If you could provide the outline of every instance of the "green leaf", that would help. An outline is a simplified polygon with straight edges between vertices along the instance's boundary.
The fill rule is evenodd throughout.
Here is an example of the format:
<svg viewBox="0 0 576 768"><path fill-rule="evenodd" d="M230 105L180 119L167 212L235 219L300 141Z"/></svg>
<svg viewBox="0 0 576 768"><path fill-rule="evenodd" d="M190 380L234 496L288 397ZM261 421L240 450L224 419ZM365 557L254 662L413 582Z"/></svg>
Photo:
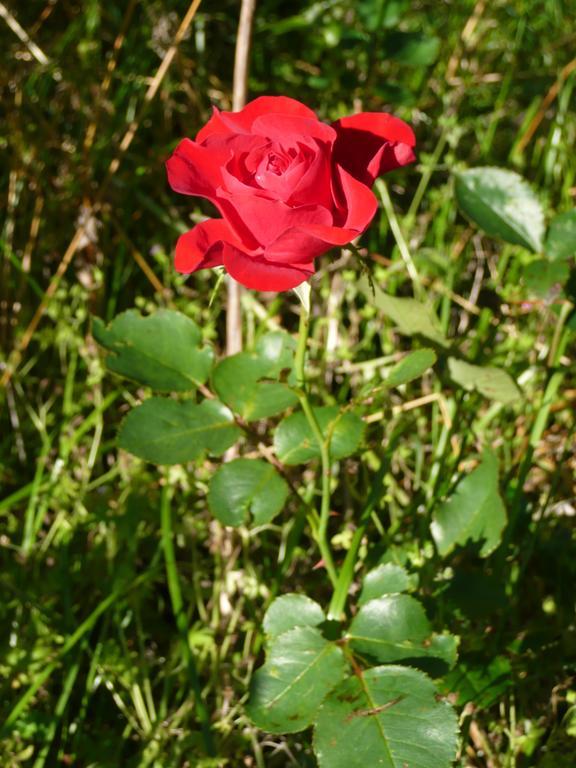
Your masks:
<svg viewBox="0 0 576 768"><path fill-rule="evenodd" d="M448 342L442 331L441 325L432 307L428 304L424 304L413 298L401 298L390 296L375 285L373 291L365 277L359 283L360 288L384 314L391 318L401 333L410 336L423 336L442 346L447 346Z"/></svg>
<svg viewBox="0 0 576 768"><path fill-rule="evenodd" d="M118 441L120 447L143 459L158 464L178 464L194 460L204 453L220 455L236 441L242 433L235 424L231 412L221 403L214 400L206 400L198 405L192 401L180 402L165 398L151 398L129 412L120 429Z"/></svg>
<svg viewBox="0 0 576 768"><path fill-rule="evenodd" d="M213 361L213 351L208 347L200 349L201 333L195 323L184 315L173 310L159 310L152 315L144 317L134 310L130 310L115 317L108 328L96 317L93 321L93 334L97 342L108 350L107 367L116 373L163 392L190 391L207 380Z"/></svg>
<svg viewBox="0 0 576 768"><path fill-rule="evenodd" d="M235 526L246 524L252 519L254 525L260 525L270 522L282 509L290 490L286 482L271 465L263 460L240 458L222 465L211 478L208 493L208 505L213 515L224 525Z"/></svg>
<svg viewBox="0 0 576 768"><path fill-rule="evenodd" d="M303 412L297 412L282 420L275 431L274 442L276 453L280 461L288 465L294 465L307 462L320 456L320 447L313 433ZM337 460L350 455L358 449L364 433L364 424L361 418L352 412L342 412L336 407L328 406L313 409L324 437L330 435L330 444L331 458Z"/></svg>
<svg viewBox="0 0 576 768"><path fill-rule="evenodd" d="M448 367L451 379L468 391L475 390L487 398L506 404L517 402L521 397L521 391L512 377L505 371L497 367L473 365L461 360L450 357L448 361Z"/></svg>
<svg viewBox="0 0 576 768"><path fill-rule="evenodd" d="M576 209L560 214L554 217L550 224L545 243L544 249L547 258L555 261L569 259L576 256Z"/></svg>
<svg viewBox="0 0 576 768"><path fill-rule="evenodd" d="M440 659L450 667L456 662L457 641L452 635L433 635L431 627L421 604L412 596L401 594L394 594L371 600L362 605L352 622L347 636L354 651L380 662L393 662L405 659L430 658Z"/></svg>
<svg viewBox="0 0 576 768"><path fill-rule="evenodd" d="M310 627L297 627L282 634L273 640L268 653L266 662L255 674L252 679L247 713L256 726L271 733L295 733L308 727L312 722L324 698L341 680L345 672L346 664L341 649L336 645L324 639L317 629Z"/></svg>
<svg viewBox="0 0 576 768"><path fill-rule="evenodd" d="M325 614L317 603L306 596L301 594L290 593L275 599L271 604L266 612L263 622L264 630L269 639L273 639L286 632L297 627L307 626L314 627L325 622Z"/></svg>
<svg viewBox="0 0 576 768"><path fill-rule="evenodd" d="M272 375L278 364L252 353L243 352L226 358L219 363L214 370L212 379L214 388L219 397L236 413L248 421L268 418L286 410L297 402L297 395L283 383L260 380Z"/></svg>
<svg viewBox="0 0 576 768"><path fill-rule="evenodd" d="M420 671L403 667L385 666L370 669L357 676L348 678L332 691L320 709L315 723L314 748L320 768L434 768L449 768L457 755L457 721L455 713L447 702L438 699L436 688L430 679Z"/></svg>
<svg viewBox="0 0 576 768"><path fill-rule="evenodd" d="M268 367L266 375L271 378L276 378L285 369L291 370L293 366L296 347L296 343L295 339L284 331L273 331L263 335L258 339L255 350L256 354L261 360L266 361Z"/></svg>
<svg viewBox="0 0 576 768"><path fill-rule="evenodd" d="M431 349L427 348L411 352L390 369L385 378L385 383L387 387L398 387L420 377L430 368L434 365L437 359L435 352Z"/></svg>
<svg viewBox="0 0 576 768"><path fill-rule="evenodd" d="M492 454L487 452L479 466L462 480L458 484L452 497L442 504L435 514L430 528L439 552L443 556L448 554L458 545L463 545L469 540L476 542L483 542L480 552L481 556L486 557L499 545L506 522L506 510L498 489L498 462Z"/></svg>
<svg viewBox="0 0 576 768"><path fill-rule="evenodd" d="M400 593L407 591L414 587L417 577L410 574L401 566L391 563L386 563L378 566L369 572L366 576L363 582L361 594L358 603L361 606L369 601L386 595Z"/></svg>
<svg viewBox="0 0 576 768"><path fill-rule="evenodd" d="M524 269L523 276L526 285L530 292L540 297L545 297L557 287L561 289L568 280L570 275L570 269L567 261L555 261L551 262L545 259L540 259L531 263Z"/></svg>
<svg viewBox="0 0 576 768"><path fill-rule="evenodd" d="M499 168L479 167L460 172L455 174L456 183L455 188L457 202L463 213L473 221L487 234L513 244L520 245L535 252L541 252L543 245L544 227L544 212L538 199L526 181L517 173Z"/></svg>

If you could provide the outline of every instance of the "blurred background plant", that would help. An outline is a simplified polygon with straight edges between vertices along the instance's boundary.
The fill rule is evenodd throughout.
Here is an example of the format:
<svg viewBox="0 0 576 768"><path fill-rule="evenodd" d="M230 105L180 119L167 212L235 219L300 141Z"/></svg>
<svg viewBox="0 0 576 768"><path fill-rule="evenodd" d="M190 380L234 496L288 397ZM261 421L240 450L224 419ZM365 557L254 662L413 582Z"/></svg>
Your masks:
<svg viewBox="0 0 576 768"><path fill-rule="evenodd" d="M188 279L173 272L172 250L177 235L210 212L203 202L175 196L165 184L163 163L181 136L194 136L214 105L230 108L238 2L204 0L188 24L189 4L180 0L131 0L113 4L92 0L34 0L0 4L2 197L3 220L0 244L0 568L2 766L20 766L313 766L309 735L267 738L251 727L242 708L251 671L262 659L262 612L277 592L323 590L313 550L294 534L297 498L273 524L223 537L206 508L206 490L213 468L209 461L163 474L116 448L117 423L144 392L107 374L91 332L91 314L108 322L123 309L177 308L195 320L218 349L224 349L224 294L209 271ZM576 762L575 700L576 630L574 616L575 546L574 369L574 251L546 263L528 250L487 237L457 210L453 172L476 166L505 166L528 179L548 217L573 211L576 190L573 9L567 0L413 2L408 0L259 1L255 18L249 94L281 93L301 99L327 121L357 110L391 111L415 126L419 163L386 180L394 194L379 186L384 211L358 245L377 285L402 298L420 289L437 311L440 333L457 341L469 364L501 366L521 384L522 398L509 406L464 387L446 361L382 401L383 447L389 458L385 493L360 551L367 567L385 556L416 571L432 622L461 636L460 663L446 685L463 718L462 766L494 768L567 768ZM347 251L324 261L315 285L315 393L324 403L343 402L419 342L398 333L398 320L366 298L358 279L362 262ZM498 455L509 522L488 558L471 544L439 555L430 534L430 516L474 464L486 442ZM159 512L163 486L171 488L179 571L193 650L220 749L218 759L199 761L201 737L160 553ZM266 329L297 329L294 295L245 295L244 331L248 345ZM354 530L356 503L366 490L354 459L342 464L340 489L333 501L342 531L332 543L344 557Z"/></svg>

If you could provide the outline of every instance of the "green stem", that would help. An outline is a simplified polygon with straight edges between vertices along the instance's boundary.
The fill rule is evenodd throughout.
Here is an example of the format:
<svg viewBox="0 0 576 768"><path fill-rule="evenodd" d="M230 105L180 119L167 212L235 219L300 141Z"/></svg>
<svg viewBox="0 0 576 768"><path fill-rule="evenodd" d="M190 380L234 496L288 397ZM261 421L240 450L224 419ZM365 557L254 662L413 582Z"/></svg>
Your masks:
<svg viewBox="0 0 576 768"><path fill-rule="evenodd" d="M203 698L195 661L189 642L189 631L177 570L173 536L171 509L170 505L171 497L171 491L167 480L162 487L161 504L161 532L167 579L169 592L176 623L180 636L183 655L187 665L189 679L195 698L195 706L198 718L201 725L206 751L211 756L215 755L210 725L209 713Z"/></svg>
<svg viewBox="0 0 576 768"><path fill-rule="evenodd" d="M385 183L382 179L376 179L375 186L381 198L390 226L393 235L409 276L412 282L415 296L417 299L424 300L425 296L420 276L412 258L408 244L405 238L397 216L387 187Z"/></svg>
<svg viewBox="0 0 576 768"><path fill-rule="evenodd" d="M331 482L331 463L329 443L329 437L325 439L308 397L305 370L305 360L310 321L310 315L302 305L301 310L298 341L295 359L295 371L298 388L298 397L303 411L313 434L320 448L322 480L322 491L320 515L317 529L312 532L321 554L325 567L333 586L337 584L338 576L327 540L327 533L330 510Z"/></svg>
<svg viewBox="0 0 576 768"><path fill-rule="evenodd" d="M329 608L328 617L337 620L341 619L345 609L349 590L353 580L358 552L366 529L375 507L382 495L382 484L385 473L385 465L383 460L374 480L369 497L362 512L349 549L339 575L338 582L335 588Z"/></svg>

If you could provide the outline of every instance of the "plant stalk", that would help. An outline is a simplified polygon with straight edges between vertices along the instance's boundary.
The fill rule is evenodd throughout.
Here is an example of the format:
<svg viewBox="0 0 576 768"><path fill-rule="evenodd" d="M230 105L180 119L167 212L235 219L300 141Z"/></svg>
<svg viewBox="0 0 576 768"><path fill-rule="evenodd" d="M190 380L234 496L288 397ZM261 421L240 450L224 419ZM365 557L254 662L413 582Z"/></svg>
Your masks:
<svg viewBox="0 0 576 768"><path fill-rule="evenodd" d="M329 608L328 615L329 619L341 620L345 609L349 590L353 580L357 556L365 531L375 507L382 494L382 484L385 473L385 465L383 459L381 465L374 479L369 497L361 514L360 519L349 548L337 582Z"/></svg>
<svg viewBox="0 0 576 768"><path fill-rule="evenodd" d="M295 371L298 389L298 397L303 411L313 434L320 448L322 481L321 485L322 490L320 516L317 530L312 532L321 554L324 565L334 588L338 581L338 576L327 539L327 533L330 510L331 484L331 463L329 441L323 434L308 397L305 370L305 361L310 322L310 315L302 305L300 317L298 342L295 359Z"/></svg>

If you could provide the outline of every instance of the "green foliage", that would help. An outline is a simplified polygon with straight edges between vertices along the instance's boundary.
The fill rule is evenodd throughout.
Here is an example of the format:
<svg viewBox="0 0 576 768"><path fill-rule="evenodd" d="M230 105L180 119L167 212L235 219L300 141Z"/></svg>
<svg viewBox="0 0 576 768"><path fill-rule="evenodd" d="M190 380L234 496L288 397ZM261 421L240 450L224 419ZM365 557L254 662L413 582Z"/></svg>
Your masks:
<svg viewBox="0 0 576 768"><path fill-rule="evenodd" d="M360 417L353 412L344 412L336 407L327 406L313 409L322 434L329 441L331 458L336 459L341 459L354 453L360 445L364 432L364 425ZM283 419L275 430L274 437L274 446L279 459L285 464L290 465L305 463L320 456L320 447L305 416L302 412L298 412Z"/></svg>
<svg viewBox="0 0 576 768"><path fill-rule="evenodd" d="M293 366L296 343L295 339L287 333L283 331L272 331L261 336L256 343L255 351L259 358L269 364L265 375L271 378L276 378L284 371L290 371Z"/></svg>
<svg viewBox="0 0 576 768"><path fill-rule="evenodd" d="M464 545L470 540L474 542L483 542L480 551L481 556L486 557L499 545L506 522L506 510L498 489L498 462L493 454L486 451L479 466L459 482L453 494L435 512L431 530L439 552L443 556L449 554L456 545Z"/></svg>
<svg viewBox="0 0 576 768"><path fill-rule="evenodd" d="M450 375L453 381L468 390L475 390L487 398L506 404L517 402L521 398L521 393L514 379L504 370L490 366L482 366L472 365L456 358L448 358L448 367Z"/></svg>
<svg viewBox="0 0 576 768"><path fill-rule="evenodd" d="M357 760L399 768L411 759L441 768L449 768L456 751L456 719L451 707L439 697L431 680L423 673L407 667L379 666L366 670L359 668L360 660L392 662L423 657L440 659L451 667L456 659L456 640L448 635L434 635L421 605L409 595L391 594L364 602L343 637L335 640L319 605L302 595L290 594L277 598L268 609L264 622L268 645L265 664L253 675L247 711L255 725L274 734L298 732L314 724L314 748L319 764L331 768L342 765L360 765ZM399 566L386 565L366 574L363 590L374 592L408 588L413 579ZM407 718L412 728L417 721L417 737L406 738ZM385 713L398 706L393 715Z"/></svg>
<svg viewBox="0 0 576 768"><path fill-rule="evenodd" d="M527 287L531 293L541 297L545 297L555 288L560 288L568 281L570 274L569 265L562 261L550 262L545 259L540 259L527 265L524 275L524 279Z"/></svg>
<svg viewBox="0 0 576 768"><path fill-rule="evenodd" d="M193 439L181 449L193 461L161 470L118 449L118 428L149 394L174 393L177 416L213 397L212 374L226 347L225 282L209 270L185 277L173 271L174 240L196 222L218 215L208 202L170 192L162 164L182 136L194 137L216 107L230 109L239 4L230 0L203 3L172 59L171 45L186 9L176 0L118 3L8 2L0 23L3 82L0 134L3 225L0 240L0 622L1 722L0 765L7 768L50 768L63 764L103 768L314 767L377 765L391 733L406 745L421 726L412 696L399 700L388 677L376 708L368 703L360 683L373 672L344 638L362 606L407 592L424 605L432 636L460 636L458 663L434 684L433 696L448 696L462 716L461 763L477 768L573 766L574 648L574 400L571 394L575 353L574 189L576 177L575 75L566 69L572 19L570 3L456 3L441 6L398 0L258 0L248 82L248 98L272 92L298 98L329 122L356 110L392 112L415 127L418 161L387 176L392 211L380 211L353 250L319 257L313 284L307 392L314 408L357 409L366 425L357 450L332 462L327 532L336 571L350 574L341 626L326 619L333 588L313 537L323 476L317 451L305 464L285 464L282 472L293 489L282 512L256 532L249 501L239 528L221 529L207 502L212 479L224 462ZM346 654L346 672L320 705L317 721L332 702L322 727L271 737L249 725L244 707L251 670L262 664L267 635L278 637L298 627L309 627ZM249 422L260 384L292 388L299 306L295 296L247 292L242 296L244 353L271 364L251 385L229 425L241 460L275 463L273 432L285 412ZM516 173L513 198L529 201L513 211L480 198L494 236L467 210L458 215L454 168ZM458 540L445 555L434 546L429 525L471 475L480 445L497 453L508 524L503 532L501 498L478 480L471 504L453 502L444 528ZM523 390L509 407L480 393L481 371L463 387L451 375L449 358L509 374ZM173 604L174 579L167 576L160 518L170 499L174 566L182 600ZM216 755L211 756L202 735L191 658L207 706ZM440 659L422 658L396 665L402 680L409 665L439 675ZM361 268L395 304L376 304ZM435 757L413 751L401 763L430 768ZM446 735L446 765L454 755L452 728ZM336 698L348 685L358 704ZM168 334L160 319L166 311L173 320ZM421 694L430 681L414 672ZM10 15L28 35L23 42Z"/></svg>
<svg viewBox="0 0 576 768"><path fill-rule="evenodd" d="M282 358L286 354L284 350L277 352L275 346L270 353L272 357L263 357L248 353L241 353L224 359L215 368L212 379L214 388L219 397L236 413L248 421L260 420L282 413L297 402L297 396L283 383L261 380L274 375L279 365L283 365Z"/></svg>
<svg viewBox="0 0 576 768"><path fill-rule="evenodd" d="M206 453L220 455L237 441L241 431L235 425L232 415L226 406L214 400L206 400L199 404L189 401L182 402L161 398L150 398L128 414L119 432L118 443L120 447L147 461L168 465L189 462Z"/></svg>
<svg viewBox="0 0 576 768"><path fill-rule="evenodd" d="M439 659L452 667L456 660L456 642L454 637L433 635L431 628L421 604L410 595L396 594L370 600L362 606L351 623L348 637L352 648L359 654L379 662L389 662L407 659L430 658Z"/></svg>
<svg viewBox="0 0 576 768"><path fill-rule="evenodd" d="M360 596L358 600L360 607L371 600L387 595L390 595L407 591L414 587L417 579L400 566L392 563L384 563L369 571L364 579Z"/></svg>
<svg viewBox="0 0 576 768"><path fill-rule="evenodd" d="M385 383L387 387L399 387L421 377L424 373L434 365L437 359L435 352L430 349L423 349L413 351L407 355L386 373Z"/></svg>
<svg viewBox="0 0 576 768"><path fill-rule="evenodd" d="M323 638L319 630L309 626L298 626L273 638L268 649L266 664L257 671L252 680L247 711L250 718L259 728L274 733L288 733L301 731L312 723L320 705L326 696L342 679L345 668L344 656L340 648Z"/></svg>
<svg viewBox="0 0 576 768"><path fill-rule="evenodd" d="M282 510L289 492L288 486L285 480L279 476L274 468L266 462L253 459L237 459L221 466L212 477L209 485L208 504L212 513L223 525L238 526L251 522L255 525L262 525L269 522Z"/></svg>
<svg viewBox="0 0 576 768"><path fill-rule="evenodd" d="M373 301L378 308L397 325L400 332L409 336L422 336L442 346L447 346L447 341L442 331L440 323L432 307L412 298L399 298L388 295L380 289L375 286ZM363 288L369 296L370 287L363 284Z"/></svg>
<svg viewBox="0 0 576 768"><path fill-rule="evenodd" d="M546 238L544 250L547 258L553 261L563 260L572 258L576 256L576 209L555 216L550 223Z"/></svg>
<svg viewBox="0 0 576 768"><path fill-rule="evenodd" d="M196 324L181 313L162 309L145 318L133 310L118 315L107 329L97 317L93 322L93 331L95 339L108 350L107 364L110 370L161 392L188 391L205 382L212 366L213 354L210 347L200 348L201 334Z"/></svg>
<svg viewBox="0 0 576 768"><path fill-rule="evenodd" d="M438 700L433 683L421 672L405 667L385 666L370 669L358 676L348 678L333 690L320 709L315 729L314 746L321 768L363 768L368 765L380 765L386 768L402 768L413 765L424 765L428 768L448 768L454 759L457 745L457 721L454 713L446 702Z"/></svg>
<svg viewBox="0 0 576 768"><path fill-rule="evenodd" d="M296 627L316 627L324 622L326 618L320 606L304 594L286 594L274 599L264 616L263 625L265 633L270 640Z"/></svg>
<svg viewBox="0 0 576 768"><path fill-rule="evenodd" d="M519 174L508 170L497 168L474 168L455 174L456 183L455 188L457 201L463 212L487 234L513 244L519 245L538 253L542 251L545 226L542 206L532 190Z"/></svg>

